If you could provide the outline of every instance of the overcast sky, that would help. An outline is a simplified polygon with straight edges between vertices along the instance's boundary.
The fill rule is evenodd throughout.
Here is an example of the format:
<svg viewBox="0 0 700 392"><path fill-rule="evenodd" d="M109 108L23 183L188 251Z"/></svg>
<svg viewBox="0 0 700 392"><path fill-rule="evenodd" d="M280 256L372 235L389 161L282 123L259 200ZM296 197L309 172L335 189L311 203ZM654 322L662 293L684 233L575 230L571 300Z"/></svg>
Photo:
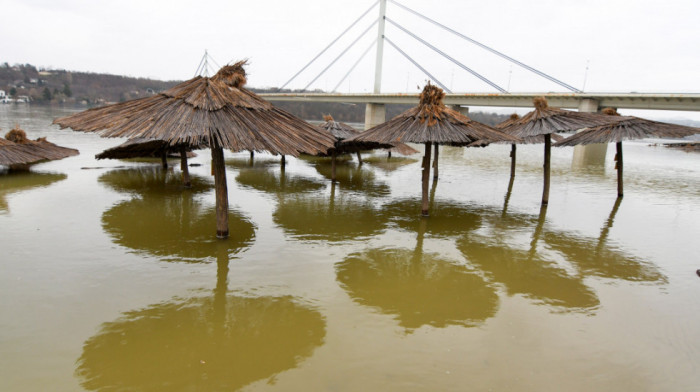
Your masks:
<svg viewBox="0 0 700 392"><path fill-rule="evenodd" d="M373 4L376 0L288 0L226 1L130 0L108 1L82 0L0 0L2 15L0 49L0 62L29 63L42 67L106 73L180 81L193 77L205 49L218 64L248 58L249 85L257 87L281 86ZM457 31L586 92L655 92L700 93L700 1L696 0L586 0L498 0L484 1L452 0L396 0ZM513 92L563 92L567 89L535 75L422 20L389 2L387 16L501 87ZM456 92L497 92L494 88L455 65L388 23L385 35L444 84ZM428 77L386 43L382 92L418 92ZM340 41L287 87L303 88L378 18L377 6ZM332 67L308 88L332 90L376 38L376 28L372 28ZM373 48L338 88L339 93L372 91L375 55Z"/></svg>

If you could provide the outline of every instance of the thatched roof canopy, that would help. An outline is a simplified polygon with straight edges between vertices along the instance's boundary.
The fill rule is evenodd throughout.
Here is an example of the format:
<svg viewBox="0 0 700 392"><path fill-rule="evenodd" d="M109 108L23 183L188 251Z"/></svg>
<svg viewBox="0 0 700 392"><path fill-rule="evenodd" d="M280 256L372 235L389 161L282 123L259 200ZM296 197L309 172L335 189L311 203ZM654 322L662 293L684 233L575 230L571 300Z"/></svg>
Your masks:
<svg viewBox="0 0 700 392"><path fill-rule="evenodd" d="M330 155L334 152L339 154L363 151L381 148L390 148L393 146L385 143L367 142L346 142L345 140L360 134L361 132L347 124L335 121L331 115L324 115L324 122L318 126L333 136L336 140L334 148L329 150L324 153L317 155Z"/></svg>
<svg viewBox="0 0 700 392"><path fill-rule="evenodd" d="M107 149L100 153L95 155L95 159L121 159L147 157L161 157L163 153L177 152L179 156L179 150L177 146L173 147L169 146L166 141L154 139L135 138L127 141L117 146ZM197 155L191 152L188 147L187 157L190 158Z"/></svg>
<svg viewBox="0 0 700 392"><path fill-rule="evenodd" d="M612 121L601 114L595 113L576 112L557 108L549 107L547 101L544 97L538 97L533 100L535 109L524 116L520 118L507 120L508 124L503 124L499 129L508 134L522 138L577 130L588 127L607 124Z"/></svg>
<svg viewBox="0 0 700 392"><path fill-rule="evenodd" d="M335 121L331 115L324 115L324 123L320 124L319 126L329 132L338 140L343 140L359 134L361 132L347 124L341 122Z"/></svg>
<svg viewBox="0 0 700 392"><path fill-rule="evenodd" d="M553 145L558 147L563 146L572 146L581 144L606 143L616 143L624 140L628 140L648 138L680 138L700 133L700 128L691 127L654 121L631 116L619 116L613 109L606 112L614 117L610 118L615 121L609 124L586 129L559 142Z"/></svg>
<svg viewBox="0 0 700 392"><path fill-rule="evenodd" d="M371 141L385 143L409 142L416 143L432 143L457 146L465 146L481 139L492 142L499 141L505 141L518 142L518 138L505 134L486 125L476 122L456 111L444 106L443 99L445 95L442 89L428 83L421 94L419 105L414 108L410 109L386 122L376 126L347 141Z"/></svg>
<svg viewBox="0 0 700 392"><path fill-rule="evenodd" d="M16 128L5 134L6 139L0 138L0 164L5 165L18 165L35 163L44 160L57 160L80 154L78 150L59 146L49 142L44 138L33 140L28 139L25 132L22 129Z"/></svg>
<svg viewBox="0 0 700 392"><path fill-rule="evenodd" d="M335 139L328 134L283 110L277 108L243 87L246 80L244 66L245 60L232 65L224 66L214 77L203 77L199 76L179 84L164 92L148 97L92 109L55 120L54 124L85 132L97 132L106 137L146 138L164 140L170 147L184 144L192 148L199 148L204 146L226 148L235 152L244 150L267 151L276 154L297 156L301 153L317 154L333 147Z"/></svg>
<svg viewBox="0 0 700 392"><path fill-rule="evenodd" d="M44 160L44 158L29 151L25 147L2 138L0 138L0 165L8 166L15 165L28 164Z"/></svg>
<svg viewBox="0 0 700 392"><path fill-rule="evenodd" d="M535 136L521 137L519 142L514 143L510 142L500 142L498 143L521 144L540 144L544 143L544 135L537 135ZM501 130L507 129L507 128L512 130L511 126L515 124L521 118L517 113L513 113L508 119L494 126L494 128ZM552 134L551 137L556 142L564 140L564 137L556 134Z"/></svg>

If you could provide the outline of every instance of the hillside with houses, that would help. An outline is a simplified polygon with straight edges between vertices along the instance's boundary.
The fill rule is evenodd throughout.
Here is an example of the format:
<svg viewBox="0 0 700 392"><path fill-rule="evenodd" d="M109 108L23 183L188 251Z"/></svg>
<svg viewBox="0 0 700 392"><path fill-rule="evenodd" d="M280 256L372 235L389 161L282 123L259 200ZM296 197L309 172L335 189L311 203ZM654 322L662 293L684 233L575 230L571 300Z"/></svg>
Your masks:
<svg viewBox="0 0 700 392"><path fill-rule="evenodd" d="M28 103L36 105L68 105L80 107L91 107L145 97L166 90L181 81L165 81L116 75L84 72L77 72L60 69L42 69L30 64L11 64L6 63L0 64L0 103ZM315 102L274 102L275 105L299 117L309 120L322 120L324 114L331 114L337 121L359 123L364 123L365 105ZM509 116L495 113L473 112L468 115L477 121L492 125L504 120ZM387 118L391 118L410 108L410 105L387 105ZM262 89L247 86L256 93L275 92L293 92L293 90L282 90L274 88Z"/></svg>

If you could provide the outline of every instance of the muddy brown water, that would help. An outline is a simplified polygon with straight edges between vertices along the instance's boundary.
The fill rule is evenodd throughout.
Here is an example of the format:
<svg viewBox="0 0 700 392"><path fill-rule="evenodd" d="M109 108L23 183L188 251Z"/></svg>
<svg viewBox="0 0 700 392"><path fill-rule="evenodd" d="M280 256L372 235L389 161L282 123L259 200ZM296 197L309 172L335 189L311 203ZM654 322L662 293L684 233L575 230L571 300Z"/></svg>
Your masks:
<svg viewBox="0 0 700 392"><path fill-rule="evenodd" d="M700 154L650 146L644 142L625 143L625 198L617 201L612 147L604 164L572 167L572 148L553 149L550 206L540 210L542 146L519 146L516 178L509 191L509 145L481 149L442 148L439 181L432 191L431 217L421 219L419 157L387 157L384 152L365 154L362 167L351 155L340 161L337 185L330 182L330 160L292 157L283 172L276 156L226 153L231 237L225 241L215 240L213 179L207 150L190 160L193 188L182 190L177 159L169 161L175 167L163 172L157 160L95 161L94 154L123 141L59 129L49 123L68 110L16 105L0 106L0 128L5 132L17 122L33 138L44 136L56 144L80 149L81 156L34 165L29 173L0 173L0 390L133 390L137 391L248 390L523 390L695 390L700 379L700 262Z"/></svg>

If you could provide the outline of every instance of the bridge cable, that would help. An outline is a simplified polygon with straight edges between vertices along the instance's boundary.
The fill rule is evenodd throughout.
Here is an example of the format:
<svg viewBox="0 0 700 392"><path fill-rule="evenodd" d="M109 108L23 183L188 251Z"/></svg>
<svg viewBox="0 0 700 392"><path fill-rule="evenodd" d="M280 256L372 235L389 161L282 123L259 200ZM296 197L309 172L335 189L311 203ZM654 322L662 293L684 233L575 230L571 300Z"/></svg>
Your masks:
<svg viewBox="0 0 700 392"><path fill-rule="evenodd" d="M448 27L413 10L401 4L394 0L389 0L390 2L407 11L421 18L458 36L463 39L468 41L509 61L538 75L562 86L574 92L581 93L582 91L536 69L525 64L490 47L462 34Z"/></svg>
<svg viewBox="0 0 700 392"><path fill-rule="evenodd" d="M198 76L201 74L201 70L202 66L205 61L206 55L206 51L205 49L205 54L201 59L199 65L198 65L194 75L194 77Z"/></svg>
<svg viewBox="0 0 700 392"><path fill-rule="evenodd" d="M210 73L209 62L210 61L220 69L221 67L214 59L211 55L210 56L205 48L205 52L198 66L194 76L198 76L204 73L204 75L208 77L209 73Z"/></svg>
<svg viewBox="0 0 700 392"><path fill-rule="evenodd" d="M453 92L432 75L424 68L420 65L407 54L391 41L388 37L384 36L384 40L388 43L401 54L405 57L418 68L430 78L444 90L448 93L452 93Z"/></svg>
<svg viewBox="0 0 700 392"><path fill-rule="evenodd" d="M360 62L374 46L375 44L376 46L377 41L373 40L367 48L360 57L353 65L345 75L338 83L331 92L335 93L338 88L345 80Z"/></svg>
<svg viewBox="0 0 700 392"><path fill-rule="evenodd" d="M304 91L319 78L333 65L350 49L371 29L378 23L379 19L378 17L373 23L369 26L349 45L325 68L310 82L303 88Z"/></svg>
<svg viewBox="0 0 700 392"><path fill-rule="evenodd" d="M467 71L481 80L503 93L508 93L507 91L483 76L440 50L426 41L417 36L395 22L389 18L385 17L386 21L390 23L425 45L463 69Z"/></svg>
<svg viewBox="0 0 700 392"><path fill-rule="evenodd" d="M347 28L337 37L325 48L319 53L291 78L285 83L280 87L280 90L284 88L291 82L300 74L307 68L333 45L344 35L353 27L365 16L380 2L377 0L359 17Z"/></svg>

